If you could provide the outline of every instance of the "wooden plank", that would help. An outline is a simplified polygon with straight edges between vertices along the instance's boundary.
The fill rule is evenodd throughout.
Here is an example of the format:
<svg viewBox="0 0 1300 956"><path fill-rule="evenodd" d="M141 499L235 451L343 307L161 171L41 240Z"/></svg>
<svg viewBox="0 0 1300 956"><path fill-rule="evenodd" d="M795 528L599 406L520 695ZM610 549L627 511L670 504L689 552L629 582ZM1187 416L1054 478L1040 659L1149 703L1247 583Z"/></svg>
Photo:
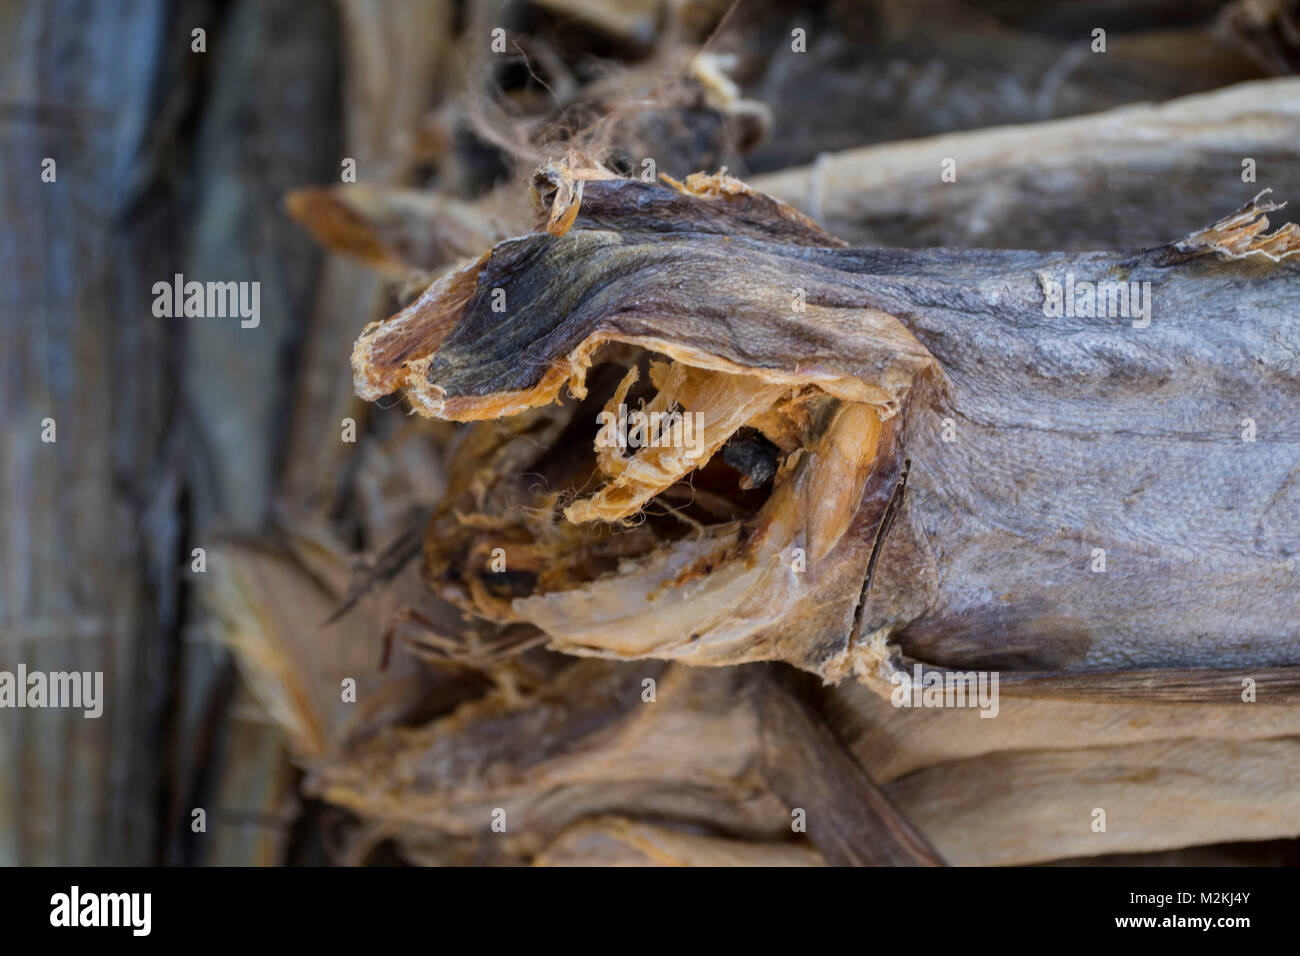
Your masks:
<svg viewBox="0 0 1300 956"><path fill-rule="evenodd" d="M78 710L0 710L0 864L150 863L156 853L159 727L166 714L168 648L174 625L178 534L172 434L170 328L149 314L150 284L169 268L175 238L164 207L146 192L153 157L147 142L155 69L170 58L163 41L166 6L148 0L109 6L53 2L9 3L0 8L0 58L6 64L0 98L0 180L5 183L0 240L0 363L0 394L8 424L0 438L0 669L102 671L103 715L88 719ZM42 442L43 419L55 422L55 442ZM46 157L56 161L54 182L40 178Z"/></svg>

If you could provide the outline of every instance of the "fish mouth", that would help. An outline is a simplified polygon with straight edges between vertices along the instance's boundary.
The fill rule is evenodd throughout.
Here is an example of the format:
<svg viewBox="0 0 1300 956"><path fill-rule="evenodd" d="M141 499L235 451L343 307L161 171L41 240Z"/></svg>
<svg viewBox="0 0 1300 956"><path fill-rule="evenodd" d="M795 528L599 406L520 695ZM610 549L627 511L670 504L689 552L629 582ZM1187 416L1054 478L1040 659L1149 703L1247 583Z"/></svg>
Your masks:
<svg viewBox="0 0 1300 956"><path fill-rule="evenodd" d="M893 317L861 308L862 324L880 329L866 374L828 359L825 344L771 305L762 290L732 288L754 321L709 326L719 304L709 300L708 278L688 268L690 253L656 227L640 183L587 182L588 217L563 215L565 235L540 234L509 240L439 280L405 311L364 331L352 357L358 393L370 399L401 390L418 412L432 417L470 422L450 451L448 491L424 535L424 575L429 586L477 624L503 629L535 628L558 651L616 658L655 657L718 665L776 658L836 680L844 672L867 567L901 468L901 414L913 377L933 365L928 354ZM638 229L611 229L611 208L635 208ZM662 201L680 219L682 195L656 186L649 199ZM687 196L707 213L737 196ZM638 196L609 197L630 187Z"/></svg>

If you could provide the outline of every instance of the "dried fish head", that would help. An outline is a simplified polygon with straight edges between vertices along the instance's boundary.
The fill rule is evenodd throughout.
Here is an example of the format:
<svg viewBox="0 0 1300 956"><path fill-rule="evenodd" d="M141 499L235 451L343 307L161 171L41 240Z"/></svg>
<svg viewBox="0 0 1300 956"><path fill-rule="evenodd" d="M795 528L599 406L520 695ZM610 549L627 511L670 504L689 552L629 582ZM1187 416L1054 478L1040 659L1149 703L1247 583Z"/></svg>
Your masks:
<svg viewBox="0 0 1300 956"><path fill-rule="evenodd" d="M832 280L814 275L807 288L785 288L782 257L844 246L801 214L725 175L693 176L668 188L555 165L538 171L533 190L547 231L507 241L439 281L407 310L364 331L353 356L358 392L369 399L401 389L423 415L483 423L459 446L448 500L431 525L425 553L432 584L470 613L501 624L531 623L567 652L617 657L666 657L711 664L782 658L825 674L828 658L846 654L871 550L899 473L896 435L899 411L918 377L939 379L932 357L892 314L836 299ZM771 478L758 486L724 452L758 437L772 450ZM768 283L729 274L736 245L767 262ZM675 242L675 236L710 237L707 248Z"/></svg>

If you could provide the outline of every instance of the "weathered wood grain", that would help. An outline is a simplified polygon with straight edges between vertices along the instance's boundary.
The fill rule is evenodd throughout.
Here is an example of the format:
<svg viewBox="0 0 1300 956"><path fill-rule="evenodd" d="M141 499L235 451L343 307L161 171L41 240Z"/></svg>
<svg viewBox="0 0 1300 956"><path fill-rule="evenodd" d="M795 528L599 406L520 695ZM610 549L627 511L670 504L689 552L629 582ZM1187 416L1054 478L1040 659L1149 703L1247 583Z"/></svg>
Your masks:
<svg viewBox="0 0 1300 956"><path fill-rule="evenodd" d="M0 88L0 179L3 183L0 355L5 425L0 442L0 669L101 671L104 675L103 715L89 720L78 710L0 710L0 863L33 865L152 862L159 837L156 803L165 768L158 759L158 733L168 708L168 647L176 622L181 517L176 513L175 415L169 401L175 369L167 326L149 317L150 283L160 277L140 262L169 263L172 233L165 209L147 195L149 110L153 92L150 69L121 70L122 57L160 68L169 56L159 42L167 20L163 4L143 2L111 7L68 3L6 4L0 11L0 58L6 64ZM41 182L43 158L56 160L56 182ZM43 419L54 420L57 441L42 442Z"/></svg>

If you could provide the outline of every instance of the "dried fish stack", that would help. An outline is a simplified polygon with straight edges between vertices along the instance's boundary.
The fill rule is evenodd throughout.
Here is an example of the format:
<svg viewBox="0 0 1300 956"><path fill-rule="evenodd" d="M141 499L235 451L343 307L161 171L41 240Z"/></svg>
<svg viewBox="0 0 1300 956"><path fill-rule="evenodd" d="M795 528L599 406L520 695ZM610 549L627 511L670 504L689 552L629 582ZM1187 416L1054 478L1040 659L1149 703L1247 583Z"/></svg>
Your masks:
<svg viewBox="0 0 1300 956"><path fill-rule="evenodd" d="M724 171L644 177L619 165L618 135L572 140L536 155L526 198L519 187L452 209L437 195L373 195L346 187L291 196L293 212L332 249L394 249L397 236L455 233L465 240L435 259L366 254L377 267L416 278L405 307L363 329L351 355L356 394L462 427L445 451L446 489L378 564L405 568L409 604L385 622L390 643L435 672L473 672L493 688L437 718L328 745L309 759L308 790L373 822L409 858L433 863L644 864L1015 864L1293 837L1300 828L1300 806L1288 783L1300 770L1300 610L1295 583L1300 521L1293 422L1300 419L1300 235L1235 154L1264 154L1280 188L1293 186L1296 82L1280 78L1148 107L851 151L748 183ZM390 569L354 582L345 599L353 627L386 584ZM345 235L323 225L344 214Z"/></svg>
<svg viewBox="0 0 1300 956"><path fill-rule="evenodd" d="M1292 0L1116 4L913 2L339 0L313 6L243 0L75 19L26 1L4 13L15 110L0 163L15 183L54 160L41 187L14 193L12 232L50 240L0 249L16 280L7 312L44 323L11 333L13 433L0 448L8 521L0 589L0 705L8 670L102 672L103 719L0 710L0 822L0 862L818 866L1300 862L1300 233L1286 201L1300 199L1300 16ZM185 306L185 281L258 292L218 318ZM86 54L107 35L136 54L113 68ZM148 307L161 280L170 316Z"/></svg>

